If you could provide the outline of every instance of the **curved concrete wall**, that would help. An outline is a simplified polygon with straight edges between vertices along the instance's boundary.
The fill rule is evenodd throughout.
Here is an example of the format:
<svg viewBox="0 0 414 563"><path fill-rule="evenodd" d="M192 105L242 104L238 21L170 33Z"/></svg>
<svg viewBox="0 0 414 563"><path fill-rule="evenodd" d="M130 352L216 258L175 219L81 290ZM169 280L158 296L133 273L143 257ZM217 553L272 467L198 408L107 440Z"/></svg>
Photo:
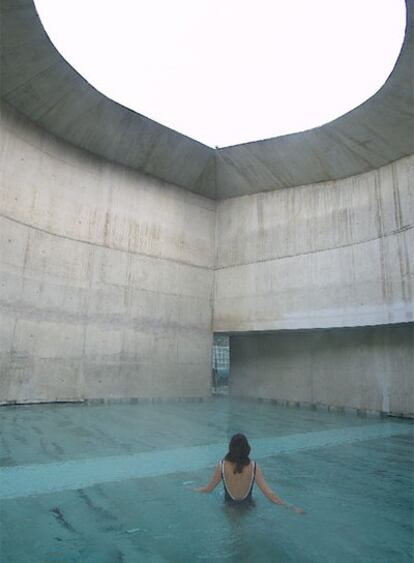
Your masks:
<svg viewBox="0 0 414 563"><path fill-rule="evenodd" d="M213 276L215 204L211 200L93 156L56 139L3 107L1 138L1 351L0 401L5 402L76 400L85 398L178 397L205 396L209 389L211 342L211 307Z"/></svg>
<svg viewBox="0 0 414 563"><path fill-rule="evenodd" d="M346 179L230 199L220 202L217 209L215 299L214 327L215 331L238 332L371 325L413 321L414 201L414 157L410 156L371 172Z"/></svg>
<svg viewBox="0 0 414 563"><path fill-rule="evenodd" d="M391 362L394 367L384 385L407 390L412 384L412 370L406 360L412 333L408 327L398 347L391 331L378 338L369 326L413 321L413 291L414 157L407 157L377 170L352 178L224 200L220 203L99 158L57 139L6 107L2 111L1 138L1 187L0 403L66 400L206 396L209 390L211 359L211 331L242 332L365 326L365 331L325 337L302 351L303 331L294 331L289 338L290 365L277 373L293 386L285 386L285 400L296 400L295 380L287 372L304 375L303 392L311 385L300 360L315 362L314 378L321 374L320 384L313 387L312 401L323 401L322 385L330 386L332 398L343 396L342 384L358 403L362 382L345 375L365 366ZM281 335L265 336L234 336L232 378L240 384L238 394L258 396L259 386L270 397L280 398L274 389L281 389L269 367L281 364L278 352ZM405 393L394 393L393 412L410 412ZM374 389L370 408L378 409L373 374L364 383L368 395ZM343 365L336 380L327 375L340 357ZM329 356L330 342L335 344L338 354ZM340 352L340 341L346 344L349 355ZM251 377L253 364L261 378ZM267 350L263 364L261 341ZM358 355L362 345L367 355Z"/></svg>
<svg viewBox="0 0 414 563"><path fill-rule="evenodd" d="M231 337L231 392L233 396L272 399L284 404L329 407L334 409L347 408L356 411L368 411L401 416L414 417L414 323L405 323L386 326L346 328L303 331L285 331L267 334L241 335Z"/></svg>

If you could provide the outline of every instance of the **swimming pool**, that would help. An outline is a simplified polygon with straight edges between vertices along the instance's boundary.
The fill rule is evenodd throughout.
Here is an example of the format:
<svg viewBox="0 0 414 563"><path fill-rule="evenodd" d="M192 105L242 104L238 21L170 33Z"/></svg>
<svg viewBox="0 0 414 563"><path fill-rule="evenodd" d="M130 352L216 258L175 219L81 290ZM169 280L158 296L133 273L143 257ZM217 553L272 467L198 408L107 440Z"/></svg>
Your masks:
<svg viewBox="0 0 414 563"><path fill-rule="evenodd" d="M9 563L85 562L89 563L186 562L204 561L259 563L263 562L328 563L411 562L413 553L412 535L414 486L413 481L413 423L409 420L368 417L220 398L202 402L94 405L73 404L5 407L0 410L2 437L0 477L2 560ZM256 507L242 514L225 508L221 485L210 496L193 493L192 487L206 483L217 460L225 454L229 437L236 432L244 432L251 441L253 458L258 460L269 483L281 497L305 509L307 513L301 516L273 505L255 488Z"/></svg>

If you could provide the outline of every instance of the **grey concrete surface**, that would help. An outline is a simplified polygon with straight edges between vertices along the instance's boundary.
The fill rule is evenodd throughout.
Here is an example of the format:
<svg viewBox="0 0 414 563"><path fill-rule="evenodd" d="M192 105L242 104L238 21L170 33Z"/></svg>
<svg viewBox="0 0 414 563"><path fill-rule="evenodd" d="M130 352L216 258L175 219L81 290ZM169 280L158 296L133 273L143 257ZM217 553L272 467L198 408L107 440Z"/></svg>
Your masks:
<svg viewBox="0 0 414 563"><path fill-rule="evenodd" d="M55 138L3 107L1 128L0 263L1 267L0 324L0 402L26 402L134 397L204 397L209 393L211 366L211 303L213 283L215 204L211 200L95 157Z"/></svg>
<svg viewBox="0 0 414 563"><path fill-rule="evenodd" d="M226 332L368 325L408 322L414 320L414 228L414 157L407 157L375 171L347 179L231 199L218 203L217 215L214 331Z"/></svg>
<svg viewBox="0 0 414 563"><path fill-rule="evenodd" d="M56 136L98 155L207 196L219 199L348 177L378 168L414 152L414 9L414 0L407 0L408 22L404 45L394 70L382 88L366 102L347 114L321 127L287 136L214 150L165 127L110 100L94 89L60 56L43 29L31 0L1 0L1 96L17 110ZM138 60L133 72L140 72Z"/></svg>
<svg viewBox="0 0 414 563"><path fill-rule="evenodd" d="M1 190L0 401L32 402L61 400L196 397L206 397L210 387L212 330L228 332L392 323L412 320L412 275L413 175L414 157L406 158L376 171L345 180L231 199L220 203L99 158L59 140L4 105L1 117Z"/></svg>
<svg viewBox="0 0 414 563"><path fill-rule="evenodd" d="M414 323L402 325L332 329L307 331L291 331L268 334L235 335L231 337L231 367L230 392L232 396L272 399L282 402L340 407L414 417Z"/></svg>

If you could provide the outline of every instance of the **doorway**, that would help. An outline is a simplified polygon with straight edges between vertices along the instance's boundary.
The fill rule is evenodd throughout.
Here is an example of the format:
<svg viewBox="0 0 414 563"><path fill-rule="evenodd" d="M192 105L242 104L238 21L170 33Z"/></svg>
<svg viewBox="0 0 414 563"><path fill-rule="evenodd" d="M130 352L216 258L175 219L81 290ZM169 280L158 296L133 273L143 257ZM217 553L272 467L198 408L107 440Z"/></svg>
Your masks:
<svg viewBox="0 0 414 563"><path fill-rule="evenodd" d="M217 395L228 395L229 391L230 365L230 339L228 336L215 334L213 337L212 362L212 394Z"/></svg>

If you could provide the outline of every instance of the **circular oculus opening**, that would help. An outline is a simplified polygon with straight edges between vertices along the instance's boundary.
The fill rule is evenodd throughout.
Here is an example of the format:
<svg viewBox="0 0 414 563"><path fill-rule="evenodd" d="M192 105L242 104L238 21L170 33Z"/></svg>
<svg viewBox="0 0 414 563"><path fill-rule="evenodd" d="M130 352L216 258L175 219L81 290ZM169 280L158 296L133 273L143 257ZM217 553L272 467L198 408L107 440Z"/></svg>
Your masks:
<svg viewBox="0 0 414 563"><path fill-rule="evenodd" d="M63 57L96 89L116 102L209 146L222 147L298 132L322 125L348 112L365 101L381 88L394 67L404 39L406 12L404 0L259 0L252 1L242 0L119 0L115 2L96 0L35 0L36 7L48 35Z"/></svg>

